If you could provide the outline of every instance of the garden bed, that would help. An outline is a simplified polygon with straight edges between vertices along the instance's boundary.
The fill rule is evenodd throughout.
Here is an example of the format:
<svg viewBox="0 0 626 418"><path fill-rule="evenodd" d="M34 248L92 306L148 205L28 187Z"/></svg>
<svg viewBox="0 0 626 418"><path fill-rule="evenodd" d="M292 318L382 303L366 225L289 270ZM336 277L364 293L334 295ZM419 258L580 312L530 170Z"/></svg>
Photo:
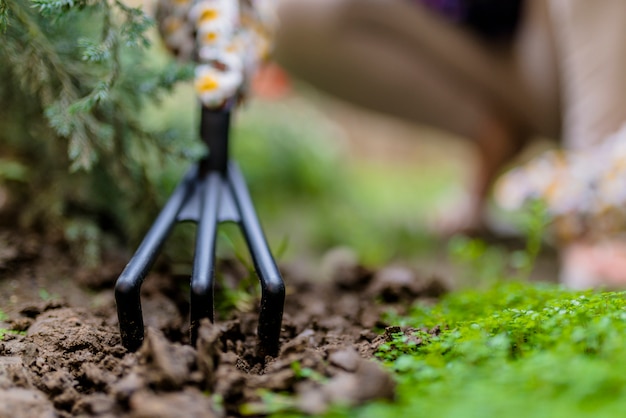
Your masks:
<svg viewBox="0 0 626 418"><path fill-rule="evenodd" d="M420 277L408 269L394 266L371 272L340 251L328 257L328 276L323 281L305 277L293 266L284 268L288 294L281 338L281 352L278 358L259 358L255 355L256 335L256 301L252 298L214 325L207 321L200 327L198 347L188 346L188 278L158 269L146 279L143 291L144 315L147 327L145 343L137 353L129 353L121 346L112 289L116 277L124 266L125 255L109 255L105 264L93 270L77 267L63 244L26 232L6 229L0 232L0 292L3 313L0 324L4 338L0 343L0 403L5 411L0 416L23 417L83 416L194 417L257 415L283 410L322 413L332 404L357 405L378 399L393 400L396 394L393 375L372 358L382 344L390 343L399 329L381 320L383 313L391 309L402 313L415 299L432 300L445 292L445 286L440 280ZM235 262L221 262L222 283L245 280L247 270ZM227 292L218 290L216 299L232 297ZM291 395L277 403L278 393ZM433 326L430 332L437 333L440 328Z"/></svg>
<svg viewBox="0 0 626 418"><path fill-rule="evenodd" d="M112 287L128 255L110 255L101 267L90 270L76 267L63 243L7 228L0 233L0 295L3 313L0 322L0 417L125 417L206 417L263 416L394 417L401 416L464 417L614 417L626 414L626 376L625 369L626 301L623 293L573 292L551 284L498 281L480 289L446 293L443 281L420 276L408 268L391 266L372 271L361 266L341 251L327 255L325 277L308 277L294 265L283 267L288 292L281 341L281 354L276 358L258 358L255 353L256 298L244 298L235 285L246 281L247 270L233 261L220 262L222 288L217 293L220 317L215 326L207 321L200 327L198 347L188 346L188 277L161 266L147 278L143 291L144 315L147 326L146 338L138 353L128 353L120 344Z"/></svg>

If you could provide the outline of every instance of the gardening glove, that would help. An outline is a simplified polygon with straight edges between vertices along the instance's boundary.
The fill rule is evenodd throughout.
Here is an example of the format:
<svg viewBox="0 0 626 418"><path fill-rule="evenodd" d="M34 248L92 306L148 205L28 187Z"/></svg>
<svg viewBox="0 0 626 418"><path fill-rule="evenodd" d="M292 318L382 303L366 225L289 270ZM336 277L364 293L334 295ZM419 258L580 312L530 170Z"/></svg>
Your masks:
<svg viewBox="0 0 626 418"><path fill-rule="evenodd" d="M219 108L232 98L240 100L247 96L252 77L260 62L268 58L270 54L271 39L275 22L274 14L275 6L273 0L159 0L157 14L160 32L167 48L180 60L197 62L194 86L200 100L204 106L211 108Z"/></svg>

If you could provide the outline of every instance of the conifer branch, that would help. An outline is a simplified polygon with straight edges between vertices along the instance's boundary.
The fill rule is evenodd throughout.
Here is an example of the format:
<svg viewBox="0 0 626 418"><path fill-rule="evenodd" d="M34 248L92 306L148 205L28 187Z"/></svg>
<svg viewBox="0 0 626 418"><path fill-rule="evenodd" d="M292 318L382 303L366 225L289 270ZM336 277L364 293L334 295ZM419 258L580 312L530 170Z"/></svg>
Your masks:
<svg viewBox="0 0 626 418"><path fill-rule="evenodd" d="M153 68L143 53L150 44L146 31L153 27L153 21L140 10L117 0L0 0L0 109L0 150L3 155L15 155L22 165L35 168L28 171L28 181L42 203L30 205L22 211L25 224L42 219L57 219L50 224L63 225L70 217L68 208L77 205L110 212L121 224L120 230L131 231L137 227L137 209L142 201L142 212L157 205L156 192L148 174L164 158L188 158L189 153L171 131L156 131L141 121L142 110L147 103L158 101L180 81L193 77L192 67L171 63L163 68ZM68 167L73 171L83 170L78 176L67 174ZM128 214L131 207L135 210L133 217ZM102 201L102 194L111 197ZM92 182L98 185L84 188Z"/></svg>

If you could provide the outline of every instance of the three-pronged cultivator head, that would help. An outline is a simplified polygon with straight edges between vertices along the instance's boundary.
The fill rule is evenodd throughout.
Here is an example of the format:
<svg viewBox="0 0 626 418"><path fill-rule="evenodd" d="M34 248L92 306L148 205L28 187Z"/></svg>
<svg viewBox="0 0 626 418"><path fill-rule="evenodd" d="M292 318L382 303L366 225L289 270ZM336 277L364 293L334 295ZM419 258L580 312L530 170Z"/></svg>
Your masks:
<svg viewBox="0 0 626 418"><path fill-rule="evenodd" d="M236 164L228 161L228 142L230 122L230 107L218 110L203 108L201 134L210 151L210 155L190 169L173 193L117 281L115 292L122 342L128 350L135 351L142 345L144 329L140 295L141 285L175 223L186 221L197 222L195 255L191 280L190 310L191 332L191 343L195 344L200 321L204 318L214 321L214 306L213 295L216 239L217 227L220 222L233 222L238 223L247 242L261 286L262 293L258 326L258 356L277 356L285 295L284 283L270 251L258 219L244 179Z"/></svg>

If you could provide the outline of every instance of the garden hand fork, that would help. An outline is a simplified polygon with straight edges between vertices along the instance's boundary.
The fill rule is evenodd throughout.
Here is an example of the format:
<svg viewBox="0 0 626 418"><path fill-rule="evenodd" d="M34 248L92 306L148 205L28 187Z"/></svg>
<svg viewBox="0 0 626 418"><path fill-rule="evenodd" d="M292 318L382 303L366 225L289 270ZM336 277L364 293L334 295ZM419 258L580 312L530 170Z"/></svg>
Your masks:
<svg viewBox="0 0 626 418"><path fill-rule="evenodd" d="M144 330L140 294L141 285L175 223L189 221L197 222L195 251L191 281L190 314L190 335L192 344L196 343L200 321L204 318L214 321L214 280L216 237L219 222L235 222L239 224L248 245L262 289L258 327L257 354L262 358L267 355L277 356L285 296L285 286L269 248L257 216L244 179L237 165L229 160L229 139L231 111L233 107L232 102L219 109L213 109L203 106L201 120L201 137L210 150L209 154L189 170L171 196L114 286L122 343L129 351L135 351L141 346L144 336Z"/></svg>

